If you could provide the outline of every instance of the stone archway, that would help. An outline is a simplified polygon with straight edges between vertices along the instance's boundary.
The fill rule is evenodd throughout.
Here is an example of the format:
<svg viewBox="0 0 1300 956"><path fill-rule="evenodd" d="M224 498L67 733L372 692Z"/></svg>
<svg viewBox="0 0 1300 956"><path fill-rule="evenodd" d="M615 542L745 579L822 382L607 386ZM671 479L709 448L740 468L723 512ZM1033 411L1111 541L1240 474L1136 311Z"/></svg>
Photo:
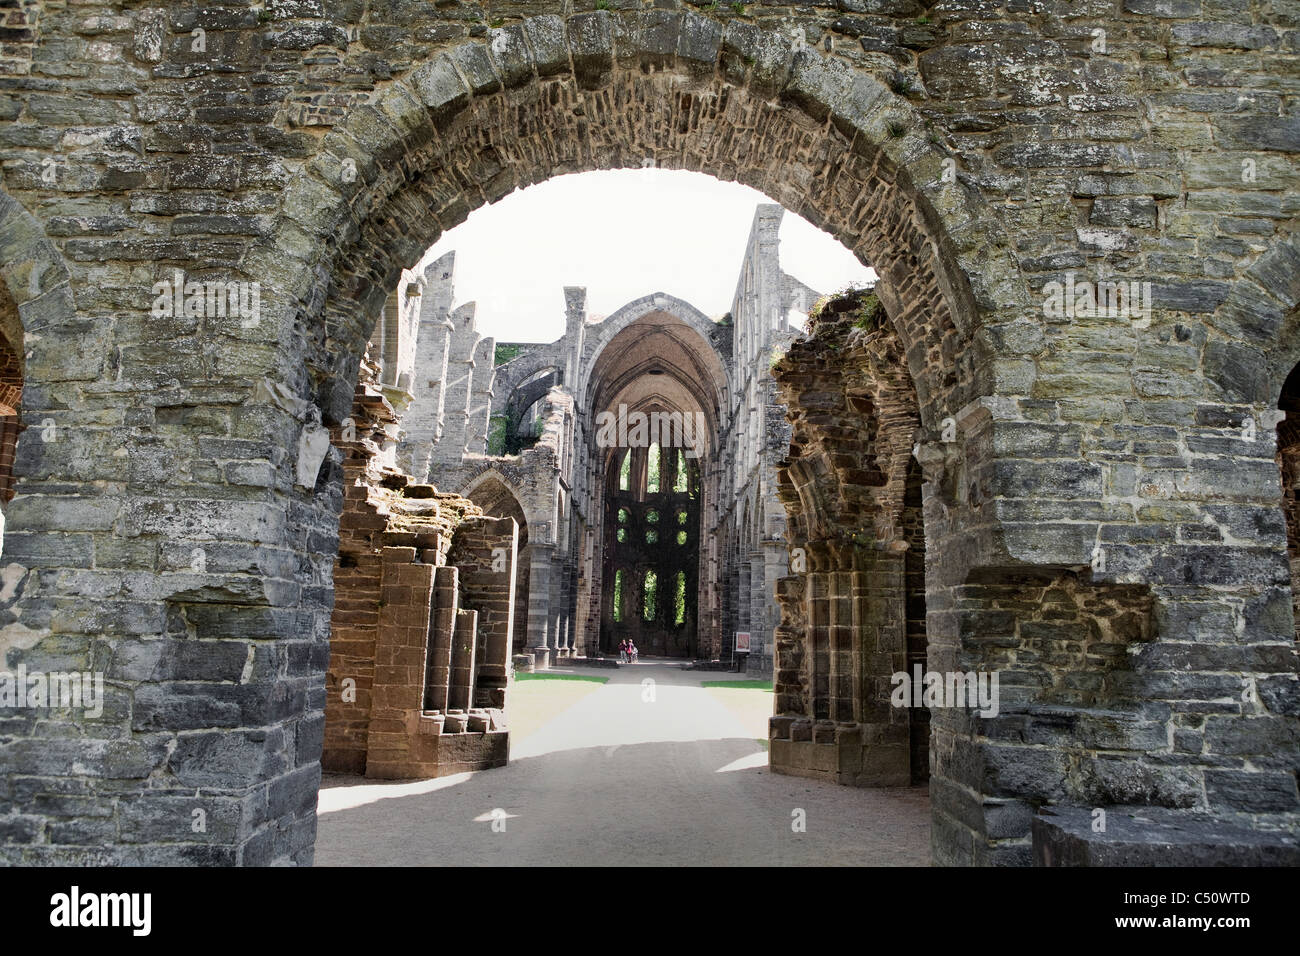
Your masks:
<svg viewBox="0 0 1300 956"><path fill-rule="evenodd" d="M310 241L319 256L335 262L324 312L335 358L321 360L321 372L340 372L344 384L366 335L370 301L381 301L404 260L479 204L559 172L641 164L647 154L661 166L695 168L726 178L740 178L821 226L882 272L882 286L906 283L897 321L925 408L960 407L979 392L978 370L959 344L973 332L980 311L968 287L1002 258L991 223L978 235L967 228L980 217L964 186L940 181L943 154L917 133L894 139L884 128L885 117L908 118L912 109L883 85L806 49L794 54L789 39L738 25L725 36L716 22L691 14L664 15L661 30L621 32L634 18L597 12L569 18L537 17L498 32L493 44L460 46L375 94L373 105L358 107L324 140L323 147L291 185L280 232ZM719 129L763 131L736 154L713 132ZM330 386L321 396L332 415L346 409L346 390ZM959 231L974 244L958 255L947 236Z"/></svg>
<svg viewBox="0 0 1300 956"><path fill-rule="evenodd" d="M904 13L846 17L798 8L606 11L531 18L495 28L430 5L374 5L305 22L286 12L129 9L85 45L80 8L48 5L10 59L20 77L53 52L91 51L72 65L73 102L16 86L14 134L3 143L5 185L55 239L76 287L5 275L34 345L23 416L50 417L62 442L20 442L15 520L22 563L5 639L11 649L33 638L106 672L114 705L98 723L51 717L47 740L19 731L4 743L7 766L60 792L65 767L85 767L86 815L63 821L5 802L22 847L5 855L24 860L254 862L309 859L323 664L340 487L338 461L295 454L346 414L363 346L392 270L414 261L431 236L517 185L566 171L654 162L747 181L829 230L882 270L881 298L899 325L929 439L950 416L961 441L950 457L929 457L934 483L962 491L926 527L946 608L929 638L951 656L1006 627L1027 641L1076 639L1057 623L1001 613L1028 586L1076 616L1104 597L1111 622L1136 613L1144 586L1158 596L1157 639L1128 624L1098 649L1133 664L1128 675L1084 667L1066 676L1136 692L1143 720L1068 711L1078 728L1035 748L970 732L946 735L936 778L938 860L1024 859L1031 801L1063 796L1053 782L1084 766L1070 799L1184 801L1249 810L1295 809L1294 716L1276 690L1295 682L1275 467L1260 447L1243 454L1226 429L1272 405L1294 360L1279 361L1265 390L1249 361L1277 347L1271 321L1295 304L1268 300L1295 279L1257 274L1236 316L1214 302L1257 263L1253 238L1293 230L1290 117L1273 92L1224 87L1229 116L1214 97L1170 95L1122 66L1136 41L1166 57L1175 86L1218 66L1240 32L1178 21L1177 10L1080 13L1069 30L1107 29L1116 57L1059 34L1052 10L935 9L926 30ZM1097 348L1078 339L1079 324L1033 321L1026 289L1069 267L1126 270L1141 261L1165 298L1149 332L1095 328ZM262 314L250 325L150 315L151 283L180 267L193 276L263 282ZM1285 20L1265 10L1249 41L1265 86L1286 74ZM174 826L199 800L223 826L178 845ZM1275 689L1228 714L1207 693L1232 699L1240 673ZM194 19L212 30L206 59L173 24ZM1213 147L1169 143L1169 128L1212 130ZM4 269L30 257L22 235L5 245ZM124 63L144 94L128 105L119 92ZM94 215L63 215L77 192L90 196ZM902 93L917 78L928 87L915 110ZM245 67L263 54L283 84ZM343 59L348 83L321 78Z"/></svg>
<svg viewBox="0 0 1300 956"><path fill-rule="evenodd" d="M495 469L489 469L470 481L461 494L482 508L485 515L496 518L507 517L515 519L518 527L515 599L514 632L512 636L512 655L526 652L530 578L530 559L527 516L518 490L508 478Z"/></svg>
<svg viewBox="0 0 1300 956"><path fill-rule="evenodd" d="M6 666L5 653L33 647L50 634L51 612L48 602L37 599L38 588L33 571L59 557L50 553L49 531L60 526L55 499L42 494L27 494L27 488L66 472L66 456L75 437L68 430L76 413L54 401L48 387L56 382L95 379L99 370L97 359L89 357L76 364L65 359L86 327L79 323L68 270L61 254L45 235L40 223L6 192L0 192L0 332L9 350L2 400L15 414L4 413L4 502L4 554L6 564L16 573L6 578L12 582L0 603L0 667ZM82 442L93 441L93 436L83 435Z"/></svg>
<svg viewBox="0 0 1300 956"><path fill-rule="evenodd" d="M101 627L113 667L135 707L134 727L95 760L97 775L138 781L160 772L171 785L140 792L137 812L164 816L201 798L230 817L230 826L200 842L152 846L151 837L111 858L255 863L310 860L319 764L331 573L337 548L341 472L337 454L316 460L289 455L347 417L371 324L401 270L474 207L556 173L654 162L746 181L827 230L901 288L896 315L928 423L988 390L989 367L963 346L986 311L1009 307L1006 289L982 308L968 281L1007 257L966 185L941 179L943 152L925 137L911 107L878 79L749 24L722 25L702 15L657 12L536 17L418 64L349 110L293 174L249 168L246 181L281 185L283 198L265 239L189 265L195 270L261 283L261 309L254 322L197 328L174 321L165 351L155 344L157 330L138 321L114 353L124 375L156 390L152 425L124 438L141 481L119 508L120 532L131 539L164 535L148 599L89 610L86 591L69 581L64 600L85 610L78 627ZM119 297L147 305L154 276L142 270L122 280ZM148 666L129 657L137 633L159 636L160 660ZM136 559L123 551L97 573L120 582ZM222 181L222 162L195 159L192 175ZM176 681L198 681L206 692L180 704ZM189 466L205 456L222 462L223 480ZM176 347L188 338L196 344L190 365L175 366ZM183 642L197 638L221 657L193 658ZM41 613L41 601L23 594L24 624ZM87 859L74 848L56 859ZM211 409L197 423L187 409ZM178 462L187 481L174 483Z"/></svg>
<svg viewBox="0 0 1300 956"><path fill-rule="evenodd" d="M1208 364L1226 407L1217 421L1227 432L1252 441L1273 432L1276 439L1275 463L1280 477L1282 517L1290 572L1291 599L1296 639L1300 640L1300 458L1300 239L1293 236L1274 244L1235 285L1211 318L1214 337L1207 347Z"/></svg>
<svg viewBox="0 0 1300 956"><path fill-rule="evenodd" d="M23 347L24 337L17 307L5 288L0 284L0 536L3 536L3 511L14 495L13 467L17 444L21 428L20 415L25 353Z"/></svg>
<svg viewBox="0 0 1300 956"><path fill-rule="evenodd" d="M674 296L658 292L627 303L605 319L594 330L588 348L591 358L575 387L575 394L579 406L589 406L593 399L595 371L599 357L616 337L631 325L649 316L657 314L669 315L684 326L694 331L701 341L711 346L717 331L714 323L694 306ZM720 383L724 390L727 384L724 378ZM725 390L721 400L726 399Z"/></svg>
<svg viewBox="0 0 1300 956"><path fill-rule="evenodd" d="M3 638L8 663L75 662L105 674L110 704L98 719L58 715L11 729L0 754L33 793L58 798L77 787L84 812L63 818L5 794L6 862L309 862L341 480L338 455L315 459L323 427L347 416L370 324L395 277L442 231L516 186L568 171L655 163L747 182L828 230L882 272L879 295L896 325L918 395L933 521L926 520L930 645L951 665L1063 643L1088 650L1052 674L1032 673L1000 724L949 726L935 740L935 860L1025 863L1033 807L1046 800L1296 813L1295 656L1277 472L1268 444L1240 445L1241 418L1271 410L1295 361L1294 124L1286 93L1292 35L1286 15L1261 6L1245 35L1231 15L1149 3L1061 16L1038 5L934 5L922 25L910 10L854 13L770 4L571 13L588 2L492 9L511 23L475 19L476 8L417 4L285 4L232 8L130 6L87 27L82 5L28 5L5 61L13 82L0 154L7 198L0 199L0 268L27 330L24 422L53 422L54 443L26 430L17 450ZM1036 290L1073 270L1149 277L1159 300L1149 326L1047 320ZM181 270L188 280L261 282L261 313L247 318L151 314L152 284ZM1260 70L1241 80L1221 68L1244 40ZM213 823L202 837L177 826L201 807ZM1015 604L1028 592L1053 605L1046 618ZM53 61L68 62L67 76L39 78ZM205 50L191 43L191 23L209 32ZM1132 65L1153 54L1159 76ZM1262 692L1241 701L1243 677ZM958 441L937 441L950 419ZM1197 92L1208 73L1224 85Z"/></svg>
<svg viewBox="0 0 1300 956"><path fill-rule="evenodd" d="M775 25L668 10L538 16L497 29L446 21L430 6L434 41L399 45L371 74L374 91L291 86L233 151L204 151L166 122L148 122L149 150L97 143L77 172L134 216L59 223L83 311L73 308L70 284L36 284L23 323L41 332L39 376L75 383L56 397L34 387L31 410L79 426L67 444L19 454L19 491L44 483L22 521L59 540L27 538L28 587L18 589L5 638L13 648L30 632L105 668L120 719L46 741L20 735L5 745L10 767L57 782L64 766L87 766L88 815L58 829L70 839L6 853L22 860L243 862L310 861L332 567L341 497L337 456L300 467L298 449L347 416L370 324L399 270L471 210L519 186L567 171L644 164L696 169L749 183L827 230L881 271L880 293L901 340L918 396L926 449L952 417L959 441L936 460L931 484L955 489L925 530L946 612L929 638L952 652L1004 622L1000 605L1028 584L1081 608L1096 596L1078 581L1100 539L1111 549L1110 584L1146 575L1166 585L1161 613L1168 640L1134 649L1137 665L1171 682L1199 614L1233 634L1232 606L1213 588L1244 590L1242 669L1288 676L1267 650L1278 629L1277 544L1266 534L1203 559L1198 539L1153 546L1210 518L1238 536L1250 517L1222 510L1220 498L1249 509L1262 501L1234 491L1240 473L1205 457L1169 478L1163 518L1125 513L1112 499L1142 497L1136 471L1108 458L1112 422L1087 416L1104 399L1072 379L1077 342L1031 318L1029 284L1065 263L1086 261L1123 244L1169 254L1159 225L1081 226L1073 209L1114 223L1177 195L1155 170L1122 171L1151 194L1130 201L1110 161L1142 150L1095 143L1073 114L1113 110L1088 84L1105 76L1059 42L1041 44L1044 58L1067 57L1083 100L1061 105L1062 122L1086 144L1045 141L1032 129L1009 129L966 95L1019 104L1007 91L1037 54L1005 38L965 47L937 38L920 65L928 77L940 60L972 59L970 91L942 84L925 118L873 62L810 49ZM1205 793L1229 805L1286 807L1296 790L1276 755L1240 752L1247 720L1282 724L1276 712L1206 716L1208 755L1231 766L1203 767L1200 731L1178 718L1117 723L1119 749L1137 752L1176 737L1186 769L1083 757L1099 782L1078 793L1108 799ZM972 730L946 739L935 790L945 813L939 860L986 860L998 839L1023 863L1031 787L1011 769L1030 759L1037 779L1051 778L1065 760L1058 752L991 743ZM249 326L150 317L151 282L178 268L262 283L262 312ZM190 57L154 11L139 11L138 36L104 40L158 71L147 83L195 119ZM347 50L348 32L333 24L261 26L244 10L215 49L255 47L292 63L303 45ZM1159 376L1147 375L1128 423L1202 440L1214 415L1173 417ZM6 148L6 185L21 185L27 209L49 206L36 159ZM224 825L178 844L174 827L199 801ZM1246 150L1275 148L1251 141L1253 115L1222 129ZM1177 398L1212 399L1199 372L1179 377ZM1137 142L1152 142L1139 108L1114 119ZM1032 186L1044 182L1028 208L981 199ZM48 11L42 29L56 42L77 12ZM38 100L24 117L51 126L72 125ZM1072 81L1064 70L1028 91L1036 98ZM1123 617L1142 595L1110 591ZM111 117L122 104L115 93L91 100ZM1094 182L1066 182L1065 167L1087 167ZM1064 569L1038 581L1016 576L1034 566ZM971 176L947 176L974 155L984 162ZM100 853L102 819L121 842ZM46 834L49 820L19 821L19 831ZM950 152L953 129L980 141ZM983 588L978 614L954 609ZM100 257L132 264L96 274ZM16 299L34 286L5 276ZM209 120L243 108L204 106Z"/></svg>

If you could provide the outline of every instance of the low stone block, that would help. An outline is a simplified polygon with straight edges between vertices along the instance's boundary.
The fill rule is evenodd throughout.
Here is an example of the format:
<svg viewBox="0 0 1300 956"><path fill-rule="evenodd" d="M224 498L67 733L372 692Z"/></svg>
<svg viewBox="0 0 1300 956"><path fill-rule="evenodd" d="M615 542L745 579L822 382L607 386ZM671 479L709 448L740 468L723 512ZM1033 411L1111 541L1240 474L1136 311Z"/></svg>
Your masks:
<svg viewBox="0 0 1300 956"><path fill-rule="evenodd" d="M1033 866L1300 866L1300 837L1292 832L1252 828L1242 818L1161 808L1120 806L1105 808L1105 831L1095 832L1093 808L1050 808L1033 819L1031 831Z"/></svg>

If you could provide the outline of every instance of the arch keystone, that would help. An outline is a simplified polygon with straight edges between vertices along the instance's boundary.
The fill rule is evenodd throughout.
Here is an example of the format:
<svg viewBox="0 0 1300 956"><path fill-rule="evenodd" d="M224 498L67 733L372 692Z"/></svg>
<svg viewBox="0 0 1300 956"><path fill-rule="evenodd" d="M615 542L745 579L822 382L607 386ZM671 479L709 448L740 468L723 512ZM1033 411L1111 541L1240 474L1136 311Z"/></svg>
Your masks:
<svg viewBox="0 0 1300 956"><path fill-rule="evenodd" d="M589 89L602 84L612 71L614 66L613 29L610 16L605 10L592 13L578 14L569 18L566 28L573 67L581 87Z"/></svg>

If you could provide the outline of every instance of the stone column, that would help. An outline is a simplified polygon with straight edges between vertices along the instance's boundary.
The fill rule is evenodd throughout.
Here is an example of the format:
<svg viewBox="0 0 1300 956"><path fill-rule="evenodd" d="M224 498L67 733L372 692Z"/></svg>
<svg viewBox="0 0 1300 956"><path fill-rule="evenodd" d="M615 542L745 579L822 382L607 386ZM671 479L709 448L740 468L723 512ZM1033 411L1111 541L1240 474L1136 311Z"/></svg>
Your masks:
<svg viewBox="0 0 1300 956"><path fill-rule="evenodd" d="M479 340L474 349L470 390L466 450L468 454L486 455L493 396L493 383L495 376L495 338L488 337Z"/></svg>
<svg viewBox="0 0 1300 956"><path fill-rule="evenodd" d="M586 308L587 290L583 287L564 287L566 306L566 328L565 341L568 352L566 359L565 375L563 384L571 390L575 390L585 342Z"/></svg>
<svg viewBox="0 0 1300 956"><path fill-rule="evenodd" d="M411 386L412 402L400 421L405 434L398 451L398 462L419 482L427 482L432 447L442 436L445 401L445 384L453 326L449 315L454 292L454 252L437 259L425 272L425 288L421 297Z"/></svg>
<svg viewBox="0 0 1300 956"><path fill-rule="evenodd" d="M760 661L752 654L751 658L765 675L774 670L775 632L780 623L780 609L776 599L777 582L788 573L789 552L784 540L766 540L764 544L762 557L764 572L763 588L761 597L763 610L763 644Z"/></svg>
<svg viewBox="0 0 1300 956"><path fill-rule="evenodd" d="M544 669L550 665L552 648L548 642L551 632L551 594L554 545L530 542L528 548L530 559L529 575L528 638L529 652L535 656L535 668Z"/></svg>
<svg viewBox="0 0 1300 956"><path fill-rule="evenodd" d="M738 554L737 593L735 625L732 633L724 636L724 646L734 646L735 631L749 631L750 619L751 567L747 559L747 552L742 552Z"/></svg>
<svg viewBox="0 0 1300 956"><path fill-rule="evenodd" d="M451 319L453 327L445 385L444 428L442 436L432 450L432 464L459 465L467 447L470 402L474 365L474 351L479 339L474 327L475 303L468 303L454 310Z"/></svg>

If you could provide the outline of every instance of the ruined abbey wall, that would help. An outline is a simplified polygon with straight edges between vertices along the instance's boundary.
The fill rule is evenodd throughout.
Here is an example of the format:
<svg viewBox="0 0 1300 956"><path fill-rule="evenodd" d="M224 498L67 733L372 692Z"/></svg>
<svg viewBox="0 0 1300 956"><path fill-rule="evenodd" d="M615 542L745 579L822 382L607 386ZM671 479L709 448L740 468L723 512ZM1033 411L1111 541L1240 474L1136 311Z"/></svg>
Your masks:
<svg viewBox="0 0 1300 956"><path fill-rule="evenodd" d="M382 379L413 382L396 397L402 410L394 422L398 463L428 463L425 474L443 488L454 488L496 513L516 515L522 530L520 608L512 652L546 662L602 655L602 608L610 627L605 548L595 546L608 535L604 498L610 449L600 446L598 393L622 374L607 369L611 346L641 322L670 320L688 349L709 356L722 374L721 391L708 397L705 421L715 423L701 459L703 511L702 550L691 605L700 638L695 658L732 661L735 631L753 634L745 670L758 676L771 673L778 613L773 588L785 562L784 517L776 498L775 462L785 454L790 434L769 373L773 359L794 337L818 293L781 270L778 233L783 211L778 205L759 206L742 259L731 311L715 320L663 293L646 296L599 320L588 317L585 288L564 288L565 335L553 343L509 343L500 365L493 360L495 340L479 335L472 303L455 305L453 252L428 266L423 279L404 272L399 290L419 284L423 295L400 293L389 298L376 335L394 327L387 317L398 298L420 312L419 325L403 325L402 340L386 336L384 350L394 366ZM401 354L425 356L412 372L395 364ZM473 435L460 424L473 419ZM435 336L433 348L419 336Z"/></svg>
<svg viewBox="0 0 1300 956"><path fill-rule="evenodd" d="M1043 799L1147 800L1260 813L1295 813L1296 636L1275 436L1281 387L1299 357L1296 216L1295 13L1273 0L1126 0L1122 3L735 5L531 2L330 4L274 0L261 7L26 3L6 11L0 59L0 276L22 319L25 359L15 496L6 509L0 641L7 667L100 669L110 695L103 716L7 714L0 728L0 857L9 862L310 862L343 473L319 439L350 415L360 364L384 300L441 232L513 189L568 171L644 165L692 169L750 184L824 228L881 272L877 293L898 336L917 397L925 478L927 630L933 664L994 644L1027 648L1045 632L1010 595L1022 585L1058 597L1078 632L1061 650L1105 689L1109 647L1124 641L1132 679L1115 700L1137 703L1093 737L1077 716L1015 729L936 719L931 739L935 861L1026 863L1029 810ZM1124 279L1150 284L1150 316L1048 307L1047 285ZM260 308L155 310L157 286L259 282ZM1150 595L1150 626L1097 631L1094 623L1140 613ZM203 835L188 829L196 806L214 822Z"/></svg>

